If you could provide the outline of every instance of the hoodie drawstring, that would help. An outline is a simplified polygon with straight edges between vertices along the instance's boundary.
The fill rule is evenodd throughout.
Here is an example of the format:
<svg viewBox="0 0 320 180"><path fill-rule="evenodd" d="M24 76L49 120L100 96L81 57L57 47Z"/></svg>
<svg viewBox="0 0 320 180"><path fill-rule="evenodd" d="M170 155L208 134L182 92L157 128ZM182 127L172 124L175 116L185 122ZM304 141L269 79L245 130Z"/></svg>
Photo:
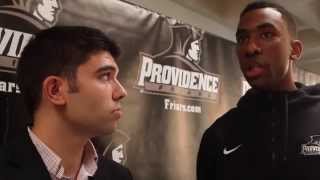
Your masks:
<svg viewBox="0 0 320 180"><path fill-rule="evenodd" d="M288 136L289 132L288 127L289 120L288 119L288 96L286 93L284 96L284 110L283 115L284 115L283 119L284 117L284 129L283 134L284 132L283 137L283 160L286 161L287 159L288 142Z"/></svg>

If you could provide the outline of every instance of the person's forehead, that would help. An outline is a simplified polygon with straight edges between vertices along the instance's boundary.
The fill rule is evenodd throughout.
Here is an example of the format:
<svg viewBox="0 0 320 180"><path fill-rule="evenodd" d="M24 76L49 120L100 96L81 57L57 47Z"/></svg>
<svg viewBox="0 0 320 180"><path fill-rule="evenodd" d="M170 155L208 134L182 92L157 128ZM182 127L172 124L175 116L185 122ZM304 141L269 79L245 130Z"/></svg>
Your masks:
<svg viewBox="0 0 320 180"><path fill-rule="evenodd" d="M262 24L269 23L267 24L281 25L286 24L281 13L275 9L274 8L266 7L268 8L263 8L257 9L250 11L246 12L244 15L240 17L240 20L238 25L238 29L253 29L257 27Z"/></svg>
<svg viewBox="0 0 320 180"><path fill-rule="evenodd" d="M82 65L80 66L84 66L88 69L92 69L90 70L95 71L102 67L110 67L107 69L112 70L113 70L117 72L119 71L118 65L116 64L115 60L111 54L107 51L100 51L96 53L95 53L90 56L89 57L87 61Z"/></svg>

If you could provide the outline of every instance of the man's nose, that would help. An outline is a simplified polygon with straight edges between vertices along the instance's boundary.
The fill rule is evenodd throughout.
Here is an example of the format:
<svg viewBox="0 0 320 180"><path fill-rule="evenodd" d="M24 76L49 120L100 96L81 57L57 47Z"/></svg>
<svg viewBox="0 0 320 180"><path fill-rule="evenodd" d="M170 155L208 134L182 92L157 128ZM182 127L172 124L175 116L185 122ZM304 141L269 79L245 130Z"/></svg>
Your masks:
<svg viewBox="0 0 320 180"><path fill-rule="evenodd" d="M251 57L255 57L257 55L261 54L261 48L254 38L250 38L246 44L245 45L245 56L249 58Z"/></svg>
<svg viewBox="0 0 320 180"><path fill-rule="evenodd" d="M126 95L127 97L127 92L120 82L118 81L116 81L116 87L113 93L113 99L115 100L119 100L125 97Z"/></svg>
<svg viewBox="0 0 320 180"><path fill-rule="evenodd" d="M57 0L53 0L55 1L51 1L53 7L55 8L59 8L59 5Z"/></svg>

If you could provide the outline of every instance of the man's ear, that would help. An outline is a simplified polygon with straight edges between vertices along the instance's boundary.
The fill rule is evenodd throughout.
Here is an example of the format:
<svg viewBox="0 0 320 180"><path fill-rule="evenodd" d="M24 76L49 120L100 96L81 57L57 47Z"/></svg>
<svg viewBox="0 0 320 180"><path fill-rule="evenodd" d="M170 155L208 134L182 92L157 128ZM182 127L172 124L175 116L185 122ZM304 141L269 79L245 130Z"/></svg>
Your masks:
<svg viewBox="0 0 320 180"><path fill-rule="evenodd" d="M303 43L299 40L292 40L291 43L291 47L292 47L290 56L290 60L297 61L295 60L299 60L302 54L303 48Z"/></svg>
<svg viewBox="0 0 320 180"><path fill-rule="evenodd" d="M66 80L63 79L63 78L56 76L48 76L43 82L43 96L46 96L43 98L46 98L52 103L56 105L64 105L66 102L66 98L65 93L67 93L66 84Z"/></svg>

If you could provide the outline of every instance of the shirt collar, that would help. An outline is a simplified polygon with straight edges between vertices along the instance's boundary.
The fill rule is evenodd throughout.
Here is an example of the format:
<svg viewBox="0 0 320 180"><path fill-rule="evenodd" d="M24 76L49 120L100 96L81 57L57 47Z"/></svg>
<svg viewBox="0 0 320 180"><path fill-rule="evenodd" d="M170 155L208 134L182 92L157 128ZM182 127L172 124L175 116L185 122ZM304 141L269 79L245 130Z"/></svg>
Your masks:
<svg viewBox="0 0 320 180"><path fill-rule="evenodd" d="M55 177L59 179L64 178L62 177L69 178L64 176L64 168L62 165L62 159L52 150L34 134L30 128L28 126L28 132L31 139L41 157L49 172L52 177L52 175ZM84 148L84 152L79 172L79 176L93 176L96 170L97 170L97 166L98 156L95 148L91 141L88 141Z"/></svg>

